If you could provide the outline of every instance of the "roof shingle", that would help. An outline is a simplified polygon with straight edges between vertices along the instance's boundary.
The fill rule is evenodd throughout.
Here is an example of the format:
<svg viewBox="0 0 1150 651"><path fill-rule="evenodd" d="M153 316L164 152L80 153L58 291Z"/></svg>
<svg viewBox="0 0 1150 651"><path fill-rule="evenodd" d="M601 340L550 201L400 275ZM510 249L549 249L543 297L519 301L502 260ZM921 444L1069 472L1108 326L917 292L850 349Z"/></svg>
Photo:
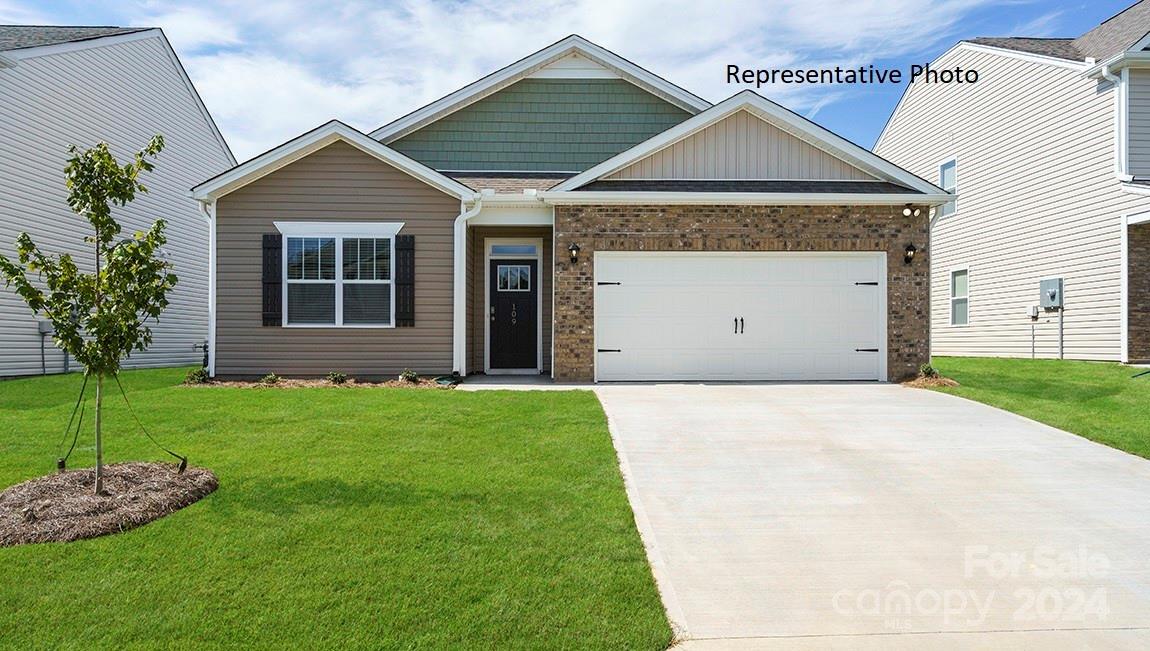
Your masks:
<svg viewBox="0 0 1150 651"><path fill-rule="evenodd" d="M53 26L31 25L0 25L0 51L6 51L94 39L142 31L153 28L141 27L90 26Z"/></svg>
<svg viewBox="0 0 1150 651"><path fill-rule="evenodd" d="M984 37L967 39L967 42L1081 62L1090 57L1102 62L1128 49L1144 36L1150 33L1150 0L1140 0L1077 38Z"/></svg>

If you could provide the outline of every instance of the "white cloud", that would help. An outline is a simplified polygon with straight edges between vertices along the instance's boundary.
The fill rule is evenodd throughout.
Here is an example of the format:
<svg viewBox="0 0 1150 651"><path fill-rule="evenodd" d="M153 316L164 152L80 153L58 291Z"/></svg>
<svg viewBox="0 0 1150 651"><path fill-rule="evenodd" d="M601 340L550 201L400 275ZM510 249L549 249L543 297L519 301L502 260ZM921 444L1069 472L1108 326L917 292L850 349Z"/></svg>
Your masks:
<svg viewBox="0 0 1150 651"><path fill-rule="evenodd" d="M370 130L572 33L578 33L709 100L718 101L742 89L725 84L726 64L750 67L857 65L921 52L955 40L955 26L965 14L994 0L733 0L720 4L695 0L542 0L531 3L496 0L397 0L384 4L363 0L317 3L300 0L269 0L257 3L234 0L207 0L196 3L149 3L119 10L119 23L162 25L238 157L247 158L334 117ZM835 88L818 90L775 87L761 91L794 109L810 111L850 96L851 89ZM0 0L0 15L11 6L11 0Z"/></svg>

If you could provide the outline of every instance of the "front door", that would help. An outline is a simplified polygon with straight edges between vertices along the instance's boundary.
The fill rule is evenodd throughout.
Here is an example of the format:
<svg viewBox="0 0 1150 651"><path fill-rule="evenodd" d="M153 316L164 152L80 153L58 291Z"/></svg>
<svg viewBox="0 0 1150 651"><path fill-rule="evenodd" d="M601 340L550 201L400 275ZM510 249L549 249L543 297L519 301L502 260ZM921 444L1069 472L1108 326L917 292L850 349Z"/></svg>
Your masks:
<svg viewBox="0 0 1150 651"><path fill-rule="evenodd" d="M488 307L489 329L489 365L491 369L536 369L538 365L538 309L539 289L537 279L538 261L534 259L496 259L489 262L489 289L490 303Z"/></svg>

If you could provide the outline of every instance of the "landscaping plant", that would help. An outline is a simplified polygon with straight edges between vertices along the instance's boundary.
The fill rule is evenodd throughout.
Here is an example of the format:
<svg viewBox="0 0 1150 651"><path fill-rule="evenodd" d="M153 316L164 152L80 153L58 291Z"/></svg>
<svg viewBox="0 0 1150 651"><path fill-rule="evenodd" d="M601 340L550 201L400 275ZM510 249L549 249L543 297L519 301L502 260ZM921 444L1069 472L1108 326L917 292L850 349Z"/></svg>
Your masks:
<svg viewBox="0 0 1150 651"><path fill-rule="evenodd" d="M135 350L142 351L153 341L148 319L157 319L168 304L167 296L178 280L169 263L160 258L161 248L165 243L165 221L156 219L149 229L118 240L123 229L112 215L114 207L123 207L148 190L138 177L154 168L150 159L157 156L165 144L158 134L129 162L121 165L103 142L83 151L72 145L65 171L69 208L90 223L93 233L83 239L91 246L94 272L82 273L70 254L45 254L25 231L16 240L17 261L0 255L0 273L32 310L52 322L55 344L83 365L86 379L95 377L95 494L103 493L102 403L104 379L117 376L122 359Z"/></svg>
<svg viewBox="0 0 1150 651"><path fill-rule="evenodd" d="M332 371L327 374L327 380L331 383L337 385L341 385L346 383L348 378L347 374L342 372Z"/></svg>

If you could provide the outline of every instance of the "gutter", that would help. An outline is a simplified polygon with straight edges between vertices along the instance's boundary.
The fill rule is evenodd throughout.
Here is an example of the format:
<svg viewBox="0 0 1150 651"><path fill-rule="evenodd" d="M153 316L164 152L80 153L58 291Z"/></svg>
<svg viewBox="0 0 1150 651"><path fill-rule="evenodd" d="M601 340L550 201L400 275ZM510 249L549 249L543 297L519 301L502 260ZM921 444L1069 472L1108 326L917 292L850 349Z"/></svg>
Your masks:
<svg viewBox="0 0 1150 651"><path fill-rule="evenodd" d="M1112 69L1114 60L1101 65L1098 71L1100 77L1114 84L1115 90L1115 143L1114 147L1115 163L1115 174L1119 181L1126 183L1133 180L1133 176L1129 174L1128 155L1128 95L1129 83L1128 68L1122 67L1117 76Z"/></svg>
<svg viewBox="0 0 1150 651"><path fill-rule="evenodd" d="M472 195L473 206L468 210L466 197L461 200L461 211L454 222L453 248L454 266L453 299L453 372L462 376L466 375L466 280L467 258L467 222L482 211L484 196L494 196L494 191L485 191Z"/></svg>
<svg viewBox="0 0 1150 651"><path fill-rule="evenodd" d="M583 191L550 191L538 193L545 203L554 205L577 204L664 204L687 205L748 205L752 204L781 205L900 205L909 204L935 206L950 202L956 198L955 194L941 193L927 194L921 193L887 194L859 193L830 193L814 195L807 193L727 193L705 192Z"/></svg>

